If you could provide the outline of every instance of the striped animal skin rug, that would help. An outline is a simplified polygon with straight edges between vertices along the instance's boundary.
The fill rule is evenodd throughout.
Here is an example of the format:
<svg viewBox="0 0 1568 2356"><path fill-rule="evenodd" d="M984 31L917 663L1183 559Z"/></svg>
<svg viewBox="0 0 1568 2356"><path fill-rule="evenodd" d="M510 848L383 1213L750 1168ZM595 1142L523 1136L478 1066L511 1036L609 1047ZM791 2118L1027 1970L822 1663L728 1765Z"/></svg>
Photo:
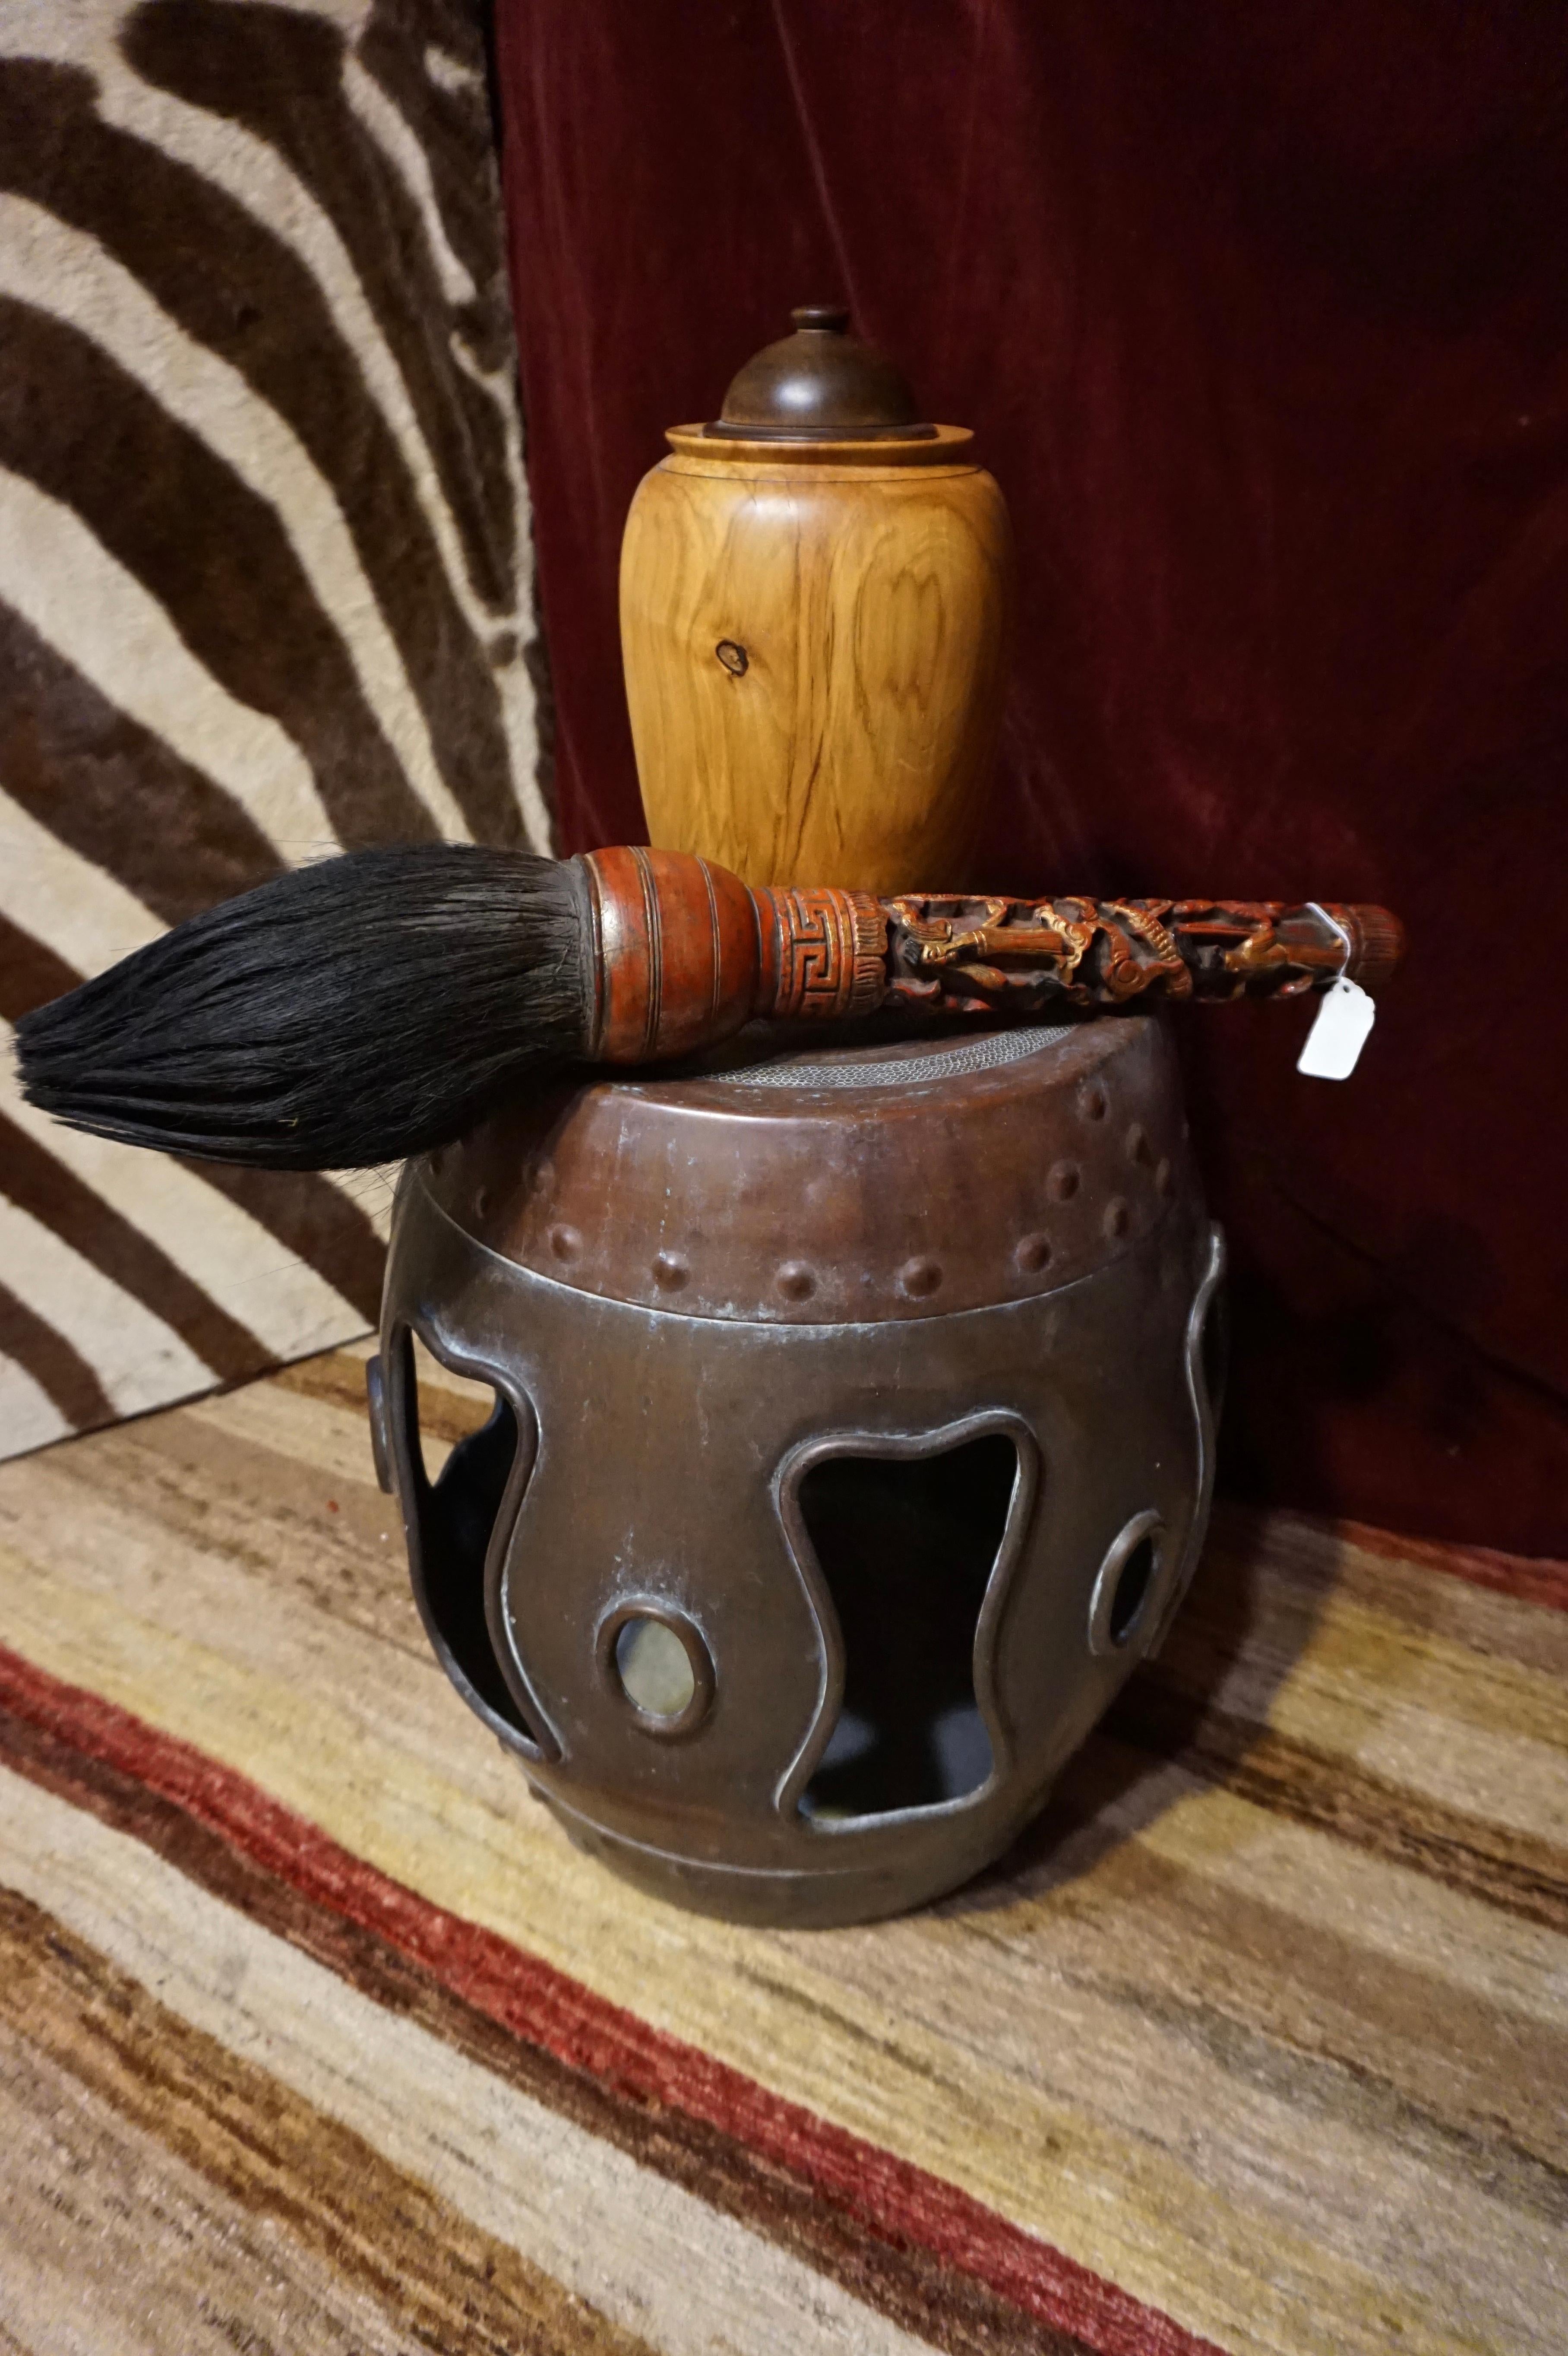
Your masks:
<svg viewBox="0 0 1568 2356"><path fill-rule="evenodd" d="M1173 1636L1069 1770L1046 1815L1001 1867L939 1908L897 1922L818 1934L738 1931L643 1899L579 1855L434 1666L417 1621L389 1504L373 1484L357 1356L346 1351L0 1467L0 2347L10 2356L488 2356L651 2351L683 2356L912 2356L917 2349L1059 2356L1560 2356L1568 2343L1568 1571L1305 1524L1224 1515ZM491 1398L426 1365L432 1470Z"/></svg>
<svg viewBox="0 0 1568 2356"><path fill-rule="evenodd" d="M443 837L549 846L535 712L531 557L478 0L5 0L0 10L0 1023L17 1016L221 896L343 845ZM54 1128L22 1106L0 1053L0 1456L213 1387L364 1329L378 1311L384 1185L164 1162Z"/></svg>

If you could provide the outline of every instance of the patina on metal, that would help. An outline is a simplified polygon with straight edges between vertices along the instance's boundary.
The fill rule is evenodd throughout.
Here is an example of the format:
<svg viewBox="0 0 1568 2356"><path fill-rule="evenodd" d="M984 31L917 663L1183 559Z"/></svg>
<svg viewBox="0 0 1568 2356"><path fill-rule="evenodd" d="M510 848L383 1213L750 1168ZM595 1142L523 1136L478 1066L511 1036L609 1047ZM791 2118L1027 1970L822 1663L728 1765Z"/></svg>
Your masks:
<svg viewBox="0 0 1568 2356"><path fill-rule="evenodd" d="M832 1050L731 1047L728 1066L571 1082L406 1171L397 1205L378 1376L379 1438L404 1513L416 1599L451 1678L581 1844L648 1890L732 1919L806 1925L858 1921L914 1906L965 1880L1005 1848L1177 1607L1200 1548L1212 1481L1211 1319L1222 1254L1198 1194L1169 1044L1158 1017L1136 1014L1075 1025ZM430 1483L421 1456L412 1334L450 1368L494 1386L497 1410Z"/></svg>

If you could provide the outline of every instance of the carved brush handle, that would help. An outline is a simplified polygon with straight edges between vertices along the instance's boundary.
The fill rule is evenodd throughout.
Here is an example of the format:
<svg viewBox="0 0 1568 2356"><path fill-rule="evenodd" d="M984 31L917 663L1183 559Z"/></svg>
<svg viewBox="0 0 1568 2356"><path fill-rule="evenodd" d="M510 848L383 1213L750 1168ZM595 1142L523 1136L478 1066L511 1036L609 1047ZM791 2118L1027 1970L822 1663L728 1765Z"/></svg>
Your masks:
<svg viewBox="0 0 1568 2356"><path fill-rule="evenodd" d="M887 1003L946 1006L955 1011L1030 1014L1052 1001L1080 1007L1116 1007L1151 992L1181 999L1294 996L1326 987L1341 975L1373 987L1392 975L1403 952L1403 929L1389 910L1369 905L1061 897L1047 901L907 894L881 904L889 920Z"/></svg>
<svg viewBox="0 0 1568 2356"><path fill-rule="evenodd" d="M929 894L885 899L835 888L749 888L726 870L684 853L624 847L591 853L579 862L594 951L587 1053L596 1060L630 1063L684 1054L723 1038L753 1016L847 1020L887 1005L1025 1020L1051 1006L1117 1008L1147 994L1221 1000L1298 995L1345 976L1373 987L1392 975L1404 948L1400 922L1381 907L1186 900L1037 900Z"/></svg>

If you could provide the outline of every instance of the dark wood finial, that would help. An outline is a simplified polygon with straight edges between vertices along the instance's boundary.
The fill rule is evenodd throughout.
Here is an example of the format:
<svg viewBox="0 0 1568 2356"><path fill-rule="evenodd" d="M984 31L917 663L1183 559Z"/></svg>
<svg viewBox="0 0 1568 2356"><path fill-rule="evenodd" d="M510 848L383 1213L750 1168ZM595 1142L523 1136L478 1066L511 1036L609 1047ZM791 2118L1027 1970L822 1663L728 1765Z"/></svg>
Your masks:
<svg viewBox="0 0 1568 2356"><path fill-rule="evenodd" d="M734 378L726 395L720 419L707 427L707 434L722 438L780 440L855 440L882 437L933 436L934 428L920 423L914 395L906 379L891 361L849 332L850 311L840 304L798 305L791 313L795 332L757 353Z"/></svg>

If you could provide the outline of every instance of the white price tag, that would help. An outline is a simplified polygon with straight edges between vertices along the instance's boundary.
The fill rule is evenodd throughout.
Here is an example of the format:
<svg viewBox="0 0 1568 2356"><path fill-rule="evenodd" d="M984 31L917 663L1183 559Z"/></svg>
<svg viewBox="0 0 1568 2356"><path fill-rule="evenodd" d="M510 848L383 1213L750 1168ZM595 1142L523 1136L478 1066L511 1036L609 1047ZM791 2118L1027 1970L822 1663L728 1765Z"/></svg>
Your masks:
<svg viewBox="0 0 1568 2356"><path fill-rule="evenodd" d="M1321 998L1317 1014L1299 1055L1296 1069L1302 1075L1339 1081L1350 1076L1375 1021L1375 1002L1360 985L1340 976Z"/></svg>

